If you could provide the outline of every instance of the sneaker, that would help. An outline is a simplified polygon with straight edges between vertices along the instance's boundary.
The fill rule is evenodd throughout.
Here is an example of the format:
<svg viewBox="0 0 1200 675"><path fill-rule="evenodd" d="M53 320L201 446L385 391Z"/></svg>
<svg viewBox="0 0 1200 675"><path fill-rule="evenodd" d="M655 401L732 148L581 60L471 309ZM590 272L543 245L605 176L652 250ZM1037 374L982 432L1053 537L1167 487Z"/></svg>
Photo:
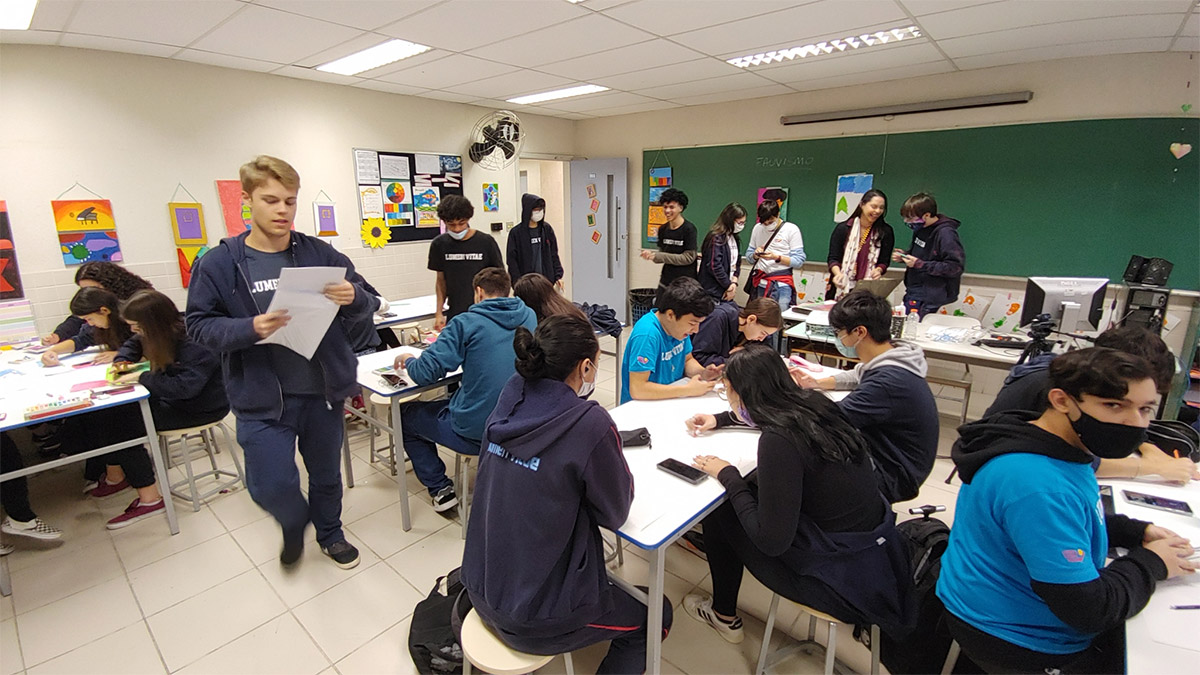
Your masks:
<svg viewBox="0 0 1200 675"><path fill-rule="evenodd" d="M0 530L7 534L45 540L61 539L62 531L48 525L41 519L37 517L27 522L16 521L10 517L6 517L0 526Z"/></svg>
<svg viewBox="0 0 1200 675"><path fill-rule="evenodd" d="M0 556L5 556L12 553L15 549L12 545L5 543L0 543Z"/></svg>
<svg viewBox="0 0 1200 675"><path fill-rule="evenodd" d="M100 486L100 482L95 480L85 480L82 492L86 494L90 494L94 490Z"/></svg>
<svg viewBox="0 0 1200 675"><path fill-rule="evenodd" d="M142 504L138 498L135 498L123 513L108 521L106 525L107 529L113 530L122 528L132 524L137 521L156 514L165 509L165 499L161 499L156 503L148 505Z"/></svg>
<svg viewBox="0 0 1200 675"><path fill-rule="evenodd" d="M448 485L433 495L433 507L436 512L443 512L454 507L458 504L457 496L453 485Z"/></svg>
<svg viewBox="0 0 1200 675"><path fill-rule="evenodd" d="M702 559L707 560L703 544L703 537L701 533L694 530L690 530L682 535L677 541L681 547Z"/></svg>
<svg viewBox="0 0 1200 675"><path fill-rule="evenodd" d="M744 638L743 623L740 617L736 617L730 622L720 619L712 609L712 597L694 594L685 597L684 607L688 615L696 620L709 625L726 641L735 644L741 644Z"/></svg>
<svg viewBox="0 0 1200 675"><path fill-rule="evenodd" d="M127 480L123 480L116 484L111 484L107 483L106 479L102 478L98 481L98 486L88 493L94 498L104 498L118 493L131 487Z"/></svg>
<svg viewBox="0 0 1200 675"><path fill-rule="evenodd" d="M321 552L330 557L336 565L343 569L350 569L356 567L360 561L359 551L355 547L345 540L341 540L327 547L321 546Z"/></svg>
<svg viewBox="0 0 1200 675"><path fill-rule="evenodd" d="M283 534L284 543L280 556L280 563L285 568L290 568L296 564L300 559L303 553L304 548L303 529L294 537L289 536L286 531Z"/></svg>

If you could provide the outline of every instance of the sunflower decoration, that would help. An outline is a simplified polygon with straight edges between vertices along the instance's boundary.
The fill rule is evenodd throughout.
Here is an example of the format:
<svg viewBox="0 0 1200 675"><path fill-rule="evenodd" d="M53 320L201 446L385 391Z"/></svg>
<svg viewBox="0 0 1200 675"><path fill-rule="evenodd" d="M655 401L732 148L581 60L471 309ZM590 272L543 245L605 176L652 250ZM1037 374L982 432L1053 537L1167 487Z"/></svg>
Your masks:
<svg viewBox="0 0 1200 675"><path fill-rule="evenodd" d="M375 248L382 248L390 241L391 233L390 229L382 218L371 218L363 220L361 228L361 237L365 245Z"/></svg>

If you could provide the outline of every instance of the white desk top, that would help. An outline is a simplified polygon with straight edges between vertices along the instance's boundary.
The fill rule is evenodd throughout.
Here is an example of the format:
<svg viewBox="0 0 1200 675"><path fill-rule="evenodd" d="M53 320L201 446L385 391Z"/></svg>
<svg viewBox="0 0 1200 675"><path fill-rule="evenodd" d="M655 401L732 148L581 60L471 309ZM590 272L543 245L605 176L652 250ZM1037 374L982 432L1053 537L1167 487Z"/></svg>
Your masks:
<svg viewBox="0 0 1200 675"><path fill-rule="evenodd" d="M1146 607L1126 623L1127 653L1127 671L1131 675L1196 672L1200 661L1200 610L1172 610L1169 606L1180 604L1200 604L1200 572L1160 582ZM1200 543L1200 482L1193 481L1182 487L1139 481L1102 479L1100 483L1113 486L1114 505L1117 512L1167 528L1189 539L1194 545ZM1191 517L1130 504L1123 497L1122 490L1129 490L1188 502L1195 515Z"/></svg>
<svg viewBox="0 0 1200 675"><path fill-rule="evenodd" d="M948 360L961 361L992 367L1007 369L1016 364L1021 354L1022 349L1002 349L959 343L934 341L923 339L907 340L920 347L931 358L939 358ZM802 322L788 329L784 333L787 337L821 342L832 343L832 340L822 336L809 336L806 324Z"/></svg>
<svg viewBox="0 0 1200 675"><path fill-rule="evenodd" d="M137 384L131 392L95 399L90 407L32 421L25 421L24 414L27 408L40 403L50 403L61 398L73 398L87 395L89 390L71 391L73 386L84 383L105 381L107 365L79 367L74 366L87 363L97 355L94 351L82 352L62 356L62 366L42 367L40 355L18 350L6 350L0 353L0 371L10 371L0 376L0 412L5 416L0 422L0 430L6 430L141 400L149 397L149 391Z"/></svg>
<svg viewBox="0 0 1200 675"><path fill-rule="evenodd" d="M389 301L389 309L384 313L391 316L374 315L373 320L376 327L385 327L408 322L426 319L434 317L436 313L436 294L393 301Z"/></svg>
<svg viewBox="0 0 1200 675"><path fill-rule="evenodd" d="M405 346L385 351L365 355L358 358L358 366L356 379L358 384L376 394L389 398L397 396L407 396L429 388L416 385L404 370L398 371L397 374L410 384L402 389L396 389L387 384L375 370L384 367L391 368L397 356L405 353L419 356L424 352L414 347ZM436 386L459 379L462 371L459 369L439 381Z"/></svg>

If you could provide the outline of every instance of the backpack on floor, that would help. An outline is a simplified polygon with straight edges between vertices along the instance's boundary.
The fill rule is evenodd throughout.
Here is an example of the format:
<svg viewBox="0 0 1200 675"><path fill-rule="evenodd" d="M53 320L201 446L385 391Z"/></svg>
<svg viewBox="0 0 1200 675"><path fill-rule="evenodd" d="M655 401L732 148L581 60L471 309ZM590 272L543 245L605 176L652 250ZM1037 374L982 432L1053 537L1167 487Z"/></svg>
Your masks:
<svg viewBox="0 0 1200 675"><path fill-rule="evenodd" d="M462 674L464 658L459 639L463 620L471 608L471 602L461 582L459 567L437 580L427 598L417 603L412 616L409 637L409 651L419 673L426 675Z"/></svg>
<svg viewBox="0 0 1200 675"><path fill-rule="evenodd" d="M917 622L911 631L903 634L880 633L880 660L893 675L905 673L939 673L951 643L951 639L943 617L945 610L935 591L940 572L940 560L948 545L950 529L943 521L929 517L932 513L945 510L944 507L925 506L909 510L924 517L901 522L896 527L904 538L909 553L913 596L917 606Z"/></svg>
<svg viewBox="0 0 1200 675"><path fill-rule="evenodd" d="M1194 462L1200 462L1200 437L1195 428L1183 422L1175 420L1152 420L1147 431L1148 441L1169 455L1177 454L1177 456L1190 459Z"/></svg>

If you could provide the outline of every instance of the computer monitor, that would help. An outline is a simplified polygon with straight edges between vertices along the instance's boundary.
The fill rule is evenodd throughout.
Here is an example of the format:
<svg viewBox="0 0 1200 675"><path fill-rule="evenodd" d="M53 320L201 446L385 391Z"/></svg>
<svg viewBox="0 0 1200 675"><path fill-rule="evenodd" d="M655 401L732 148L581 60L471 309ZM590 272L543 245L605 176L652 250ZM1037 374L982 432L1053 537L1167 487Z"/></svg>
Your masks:
<svg viewBox="0 0 1200 675"><path fill-rule="evenodd" d="M1049 277L1030 277L1027 283L1020 325L1029 325L1039 314L1048 314L1057 325L1057 330L1067 332L1098 330L1100 322L1108 279L1099 278Z"/></svg>

